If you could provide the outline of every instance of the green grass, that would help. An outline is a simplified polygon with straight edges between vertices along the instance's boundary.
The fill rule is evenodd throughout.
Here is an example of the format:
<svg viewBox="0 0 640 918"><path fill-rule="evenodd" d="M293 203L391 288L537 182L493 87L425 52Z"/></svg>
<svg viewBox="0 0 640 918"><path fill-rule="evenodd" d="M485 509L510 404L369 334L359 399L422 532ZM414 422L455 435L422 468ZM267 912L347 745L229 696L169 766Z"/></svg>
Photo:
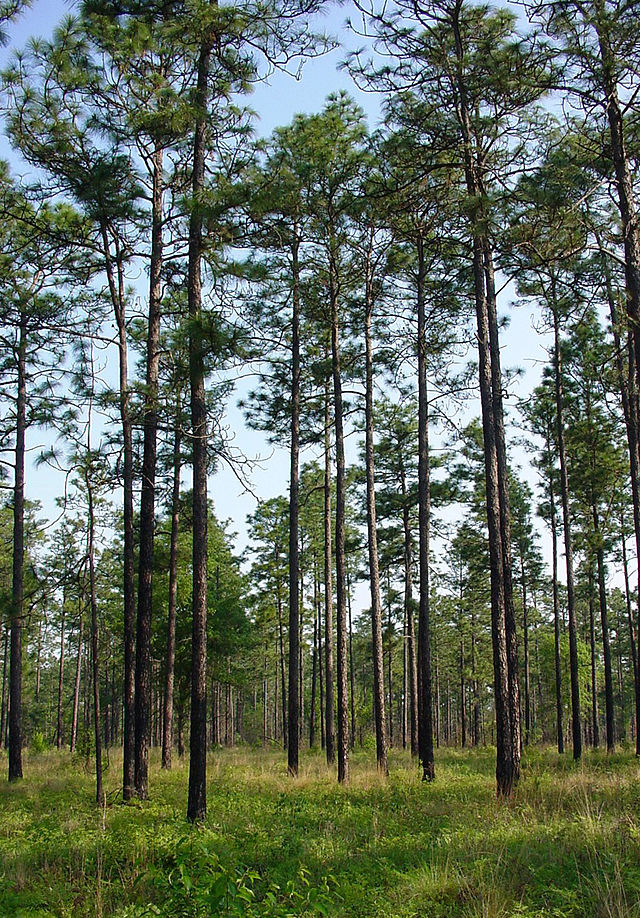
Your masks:
<svg viewBox="0 0 640 918"><path fill-rule="evenodd" d="M66 754L48 753L26 758L24 781L14 785L0 781L0 916L80 918L87 916L171 916L240 915L279 918L292 915L379 916L386 918L423 918L523 916L527 918L609 918L640 915L640 764L632 755L588 755L580 767L550 751L529 752L525 758L523 778L511 804L495 801L493 751L458 752L441 750L436 760L437 780L431 786L421 782L407 755L393 752L389 780L378 777L369 752L353 755L351 785L339 788L319 753L303 756L298 780L288 779L282 752L238 750L214 752L209 761L208 816L205 826L192 828L185 821L187 776L186 763L178 763L171 773L162 773L152 757L150 801L123 806L118 793L120 759L112 753L106 776L107 806L98 810L93 803L93 776Z"/></svg>

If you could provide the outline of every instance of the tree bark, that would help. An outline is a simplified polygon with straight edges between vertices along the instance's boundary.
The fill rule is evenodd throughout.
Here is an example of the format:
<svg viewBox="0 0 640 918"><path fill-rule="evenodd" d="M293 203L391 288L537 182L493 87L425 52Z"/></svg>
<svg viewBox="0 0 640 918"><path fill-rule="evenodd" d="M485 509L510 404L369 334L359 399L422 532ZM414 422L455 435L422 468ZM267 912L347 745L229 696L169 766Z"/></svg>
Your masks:
<svg viewBox="0 0 640 918"><path fill-rule="evenodd" d="M333 634L333 586L332 563L331 462L330 437L330 382L328 376L325 382L324 452L325 456L324 493L324 584L325 630L324 652L325 656L325 702L326 706L325 721L325 744L327 763L332 766L335 761L334 689Z"/></svg>
<svg viewBox="0 0 640 918"><path fill-rule="evenodd" d="M298 540L299 518L299 467L300 433L300 283L298 227L294 229L295 236L292 251L292 304L291 420L290 435L290 485L289 508L289 686L288 729L288 771L293 778L298 774L299 740L299 653L300 649L299 602L299 544Z"/></svg>
<svg viewBox="0 0 640 918"><path fill-rule="evenodd" d="M159 350L162 286L161 274L163 259L162 247L163 241L163 153L161 147L156 147L153 156L152 228L149 305L144 406L142 479L139 533L138 599L136 641L135 702L135 787L137 796L142 799L148 798L148 750L150 738L151 699L151 662L150 657L155 519L155 486L157 449Z"/></svg>
<svg viewBox="0 0 640 918"><path fill-rule="evenodd" d="M66 590L64 590L63 595L61 617L60 644L59 674L58 683L57 711L56 726L56 749L61 750L63 743L63 698L64 676L65 650L66 598Z"/></svg>
<svg viewBox="0 0 640 918"><path fill-rule="evenodd" d="M346 476L345 465L344 434L339 312L338 305L339 287L335 238L331 235L329 249L329 293L331 316L331 344L336 465L336 503L335 526L336 582L337 685L337 711L338 715L337 736L338 783L347 783L349 776L348 763L349 751L348 680L347 644L346 562L345 547Z"/></svg>
<svg viewBox="0 0 640 918"><path fill-rule="evenodd" d="M135 782L135 636L136 627L134 531L133 490L133 428L131 416L131 399L128 376L128 349L126 319L126 295L122 253L116 244L115 261L112 255L106 222L101 222L101 232L108 285L118 333L119 387L119 407L123 440L123 650L124 657L123 754L123 800L130 800L134 794Z"/></svg>
<svg viewBox="0 0 640 918"><path fill-rule="evenodd" d="M374 437L373 354L371 332L372 315L374 306L373 282L369 255L366 266L365 323L365 450L368 553L371 609L373 666L374 712L376 741L377 768L383 775L388 775L384 686L382 628L382 614L378 556L375 478Z"/></svg>
<svg viewBox="0 0 640 918"><path fill-rule="evenodd" d="M189 782L187 817L192 822L206 818L206 710L207 624L208 511L207 498L207 411L205 382L204 347L201 333L202 301L201 265L203 242L203 222L201 202L205 176L208 83L213 41L212 33L208 28L199 53L196 98L197 111L194 135L192 193L192 210L189 225L188 279L188 307L190 323L189 342L189 360L193 449L193 558L191 713Z"/></svg>
<svg viewBox="0 0 640 918"><path fill-rule="evenodd" d="M172 488L168 607L167 638L163 715L162 764L162 769L171 769L172 762L175 661L176 624L178 569L178 546L180 499L181 457L181 394L178 388L176 395L176 409L173 456L173 481Z"/></svg>
<svg viewBox="0 0 640 918"><path fill-rule="evenodd" d="M430 518L431 514L430 467L428 429L428 409L425 286L426 274L423 237L419 235L417 239L418 267L417 290L418 322L417 346L418 366L418 497L419 519L419 601L418 646L418 736L420 761L422 768L422 779L430 781L435 777L432 716L432 689L430 623Z"/></svg>
<svg viewBox="0 0 640 918"><path fill-rule="evenodd" d="M552 285L552 304L554 331L554 366L557 434L557 446L560 462L560 477L564 535L567 589L567 602L569 621L570 674L571 684L573 756L575 760L580 760L582 749L578 663L577 628L575 601L573 550L569 496L569 481L564 426L564 405L559 318L555 298L555 289Z"/></svg>
<svg viewBox="0 0 640 918"><path fill-rule="evenodd" d="M25 457L26 401L27 396L26 377L27 315L22 314L20 323L17 356L18 385L16 407L15 473L13 495L13 541L10 658L9 695L9 725L8 776L10 782L23 778L22 761L22 629L24 609L24 567Z"/></svg>

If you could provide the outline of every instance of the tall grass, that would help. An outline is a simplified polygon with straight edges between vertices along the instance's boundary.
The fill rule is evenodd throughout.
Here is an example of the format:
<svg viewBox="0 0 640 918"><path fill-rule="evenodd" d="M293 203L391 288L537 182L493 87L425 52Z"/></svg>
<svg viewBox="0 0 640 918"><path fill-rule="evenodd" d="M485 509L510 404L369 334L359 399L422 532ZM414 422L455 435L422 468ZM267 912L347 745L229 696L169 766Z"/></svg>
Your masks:
<svg viewBox="0 0 640 918"><path fill-rule="evenodd" d="M288 778L285 756L277 750L238 749L213 751L209 760L209 815L204 826L192 828L185 822L187 763L178 761L171 773L161 772L157 755L151 755L151 800L124 805L119 794L120 756L112 751L106 775L107 804L100 810L93 802L93 776L82 762L52 751L27 757L24 782L12 785L0 780L0 915L123 918L145 915L293 915L382 916L386 918L497 918L504 915L531 918L640 918L640 766L632 755L588 755L579 767L549 750L532 750L526 757L523 779L509 804L495 799L493 750L438 751L436 782L424 785L408 755L392 749L389 780L378 774L368 751L354 754L350 786L341 788L319 752L303 755L298 780ZM215 890L226 884L226 891L212 912ZM196 840L204 853L194 859L192 847Z"/></svg>

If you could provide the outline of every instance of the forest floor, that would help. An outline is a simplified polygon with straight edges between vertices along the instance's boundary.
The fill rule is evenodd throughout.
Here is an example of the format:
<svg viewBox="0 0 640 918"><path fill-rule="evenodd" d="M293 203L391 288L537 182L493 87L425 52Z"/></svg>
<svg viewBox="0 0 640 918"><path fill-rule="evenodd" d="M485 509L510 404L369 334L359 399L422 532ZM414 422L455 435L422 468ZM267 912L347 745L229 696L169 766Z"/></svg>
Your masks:
<svg viewBox="0 0 640 918"><path fill-rule="evenodd" d="M559 918L640 916L640 764L630 752L608 757L590 752L580 767L550 750L526 752L522 780L511 804L498 803L494 795L494 750L465 751L439 750L436 760L437 778L432 785L421 783L406 753L391 751L389 780L377 776L371 750L353 754L350 786L338 787L319 752L302 756L299 779L288 779L283 751L238 749L214 752L209 761L207 824L193 828L186 823L187 762L177 762L171 773L161 772L153 750L149 801L123 805L118 791L120 760L112 751L106 775L107 801L104 809L94 806L93 775L65 752L26 756L24 781L11 785L6 781L6 755L0 762L0 918L90 917L129 918L157 915L171 918L227 915L270 918L305 915L405 918L541 916Z"/></svg>

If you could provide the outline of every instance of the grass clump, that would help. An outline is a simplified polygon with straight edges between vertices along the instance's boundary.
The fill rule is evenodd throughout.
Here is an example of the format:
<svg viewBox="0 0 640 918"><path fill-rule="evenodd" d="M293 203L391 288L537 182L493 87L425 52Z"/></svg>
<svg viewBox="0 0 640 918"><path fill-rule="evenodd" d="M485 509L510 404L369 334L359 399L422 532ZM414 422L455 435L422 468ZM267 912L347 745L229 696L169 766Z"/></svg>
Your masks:
<svg viewBox="0 0 640 918"><path fill-rule="evenodd" d="M551 751L533 751L527 755L522 781L510 803L495 800L493 750L439 751L436 782L424 785L407 754L392 751L390 779L380 778L368 754L354 754L350 786L340 787L319 753L303 756L298 780L288 778L284 756L276 750L220 750L210 756L207 822L194 828L185 821L187 778L185 762L164 773L152 759L150 801L122 805L118 790L120 763L113 752L107 776L107 805L99 811L93 803L93 778L78 761L52 751L31 752L20 784L0 783L0 916L23 918L85 918L143 918L150 915L184 918L221 915L272 918L323 915L396 918L499 918L640 918L640 767L632 754L619 754L613 763L596 754L575 767Z"/></svg>

